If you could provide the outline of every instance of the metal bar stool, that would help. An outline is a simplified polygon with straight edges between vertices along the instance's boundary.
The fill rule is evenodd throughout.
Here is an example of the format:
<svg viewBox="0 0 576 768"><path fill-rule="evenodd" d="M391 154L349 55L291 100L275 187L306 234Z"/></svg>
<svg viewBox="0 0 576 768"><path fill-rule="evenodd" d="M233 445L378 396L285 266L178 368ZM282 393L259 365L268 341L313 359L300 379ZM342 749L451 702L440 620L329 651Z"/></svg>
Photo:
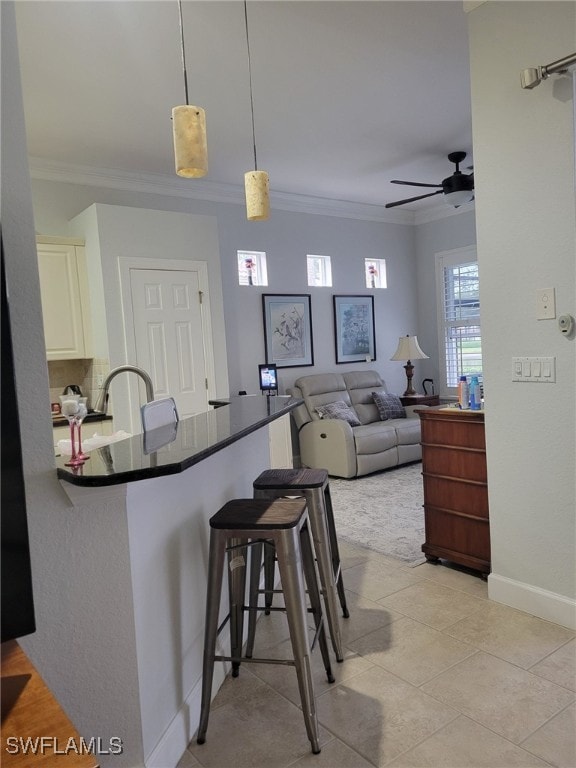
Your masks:
<svg viewBox="0 0 576 768"><path fill-rule="evenodd" d="M214 661L232 661L232 676L238 676L241 661L280 664L295 666L306 730L314 753L320 753L319 738L310 655L317 638L329 682L334 681L331 669L322 613L321 599L316 579L315 563L308 528L308 514L304 499L292 500L239 499L228 502L210 520L210 543L200 722L196 741L202 745L205 741L210 709ZM293 660L248 658L242 655L243 620L246 579L246 559L248 547L262 545L275 548L280 576L293 653ZM218 621L225 556L228 552L229 614L218 628ZM229 619L230 626L231 656L216 655L216 640ZM315 639L309 643L307 623L306 586L316 627Z"/></svg>
<svg viewBox="0 0 576 768"><path fill-rule="evenodd" d="M343 661L343 649L337 607L337 591L344 618L349 617L341 571L341 566L327 471L323 469L298 468L264 470L253 483L254 498L271 499L290 496L304 497L307 504L320 581L325 602L327 621L337 662ZM264 553L265 612L268 613L272 604L274 576L274 549L266 546ZM262 557L260 546L252 552L250 587L250 606L257 605ZM256 612L250 611L249 618L247 648L246 655L251 655L255 634Z"/></svg>

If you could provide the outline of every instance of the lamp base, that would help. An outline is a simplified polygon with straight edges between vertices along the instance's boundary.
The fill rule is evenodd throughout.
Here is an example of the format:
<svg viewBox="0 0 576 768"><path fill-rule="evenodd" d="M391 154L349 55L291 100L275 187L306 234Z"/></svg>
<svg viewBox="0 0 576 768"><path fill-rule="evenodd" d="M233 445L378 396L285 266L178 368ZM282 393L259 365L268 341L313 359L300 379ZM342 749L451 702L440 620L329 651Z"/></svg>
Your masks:
<svg viewBox="0 0 576 768"><path fill-rule="evenodd" d="M413 388L412 383L414 367L409 359L404 367L406 373L407 381L407 387L403 395L404 397L408 396L412 396L417 394L416 390Z"/></svg>

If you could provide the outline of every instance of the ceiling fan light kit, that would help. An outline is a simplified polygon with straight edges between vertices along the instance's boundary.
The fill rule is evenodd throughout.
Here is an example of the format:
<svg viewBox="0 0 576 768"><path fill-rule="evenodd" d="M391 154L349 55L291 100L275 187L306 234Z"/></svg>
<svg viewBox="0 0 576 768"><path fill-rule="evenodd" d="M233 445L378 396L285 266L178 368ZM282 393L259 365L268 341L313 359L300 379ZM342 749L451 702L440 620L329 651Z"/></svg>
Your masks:
<svg viewBox="0 0 576 768"><path fill-rule="evenodd" d="M440 194L443 194L446 203L456 208L474 199L474 173L464 174L459 170L459 165L466 157L466 152L459 151L448 154L448 159L455 164L456 168L453 174L443 180L441 184L435 184L419 182L411 182L399 180L392 180L391 183L413 186L439 188L433 192L386 204L384 208L391 208Z"/></svg>
<svg viewBox="0 0 576 768"><path fill-rule="evenodd" d="M186 66L181 0L178 1L180 28L181 51L186 104L172 108L172 120L176 175L187 178L198 178L206 175L208 167L205 111L201 108L189 104L187 71Z"/></svg>
<svg viewBox="0 0 576 768"><path fill-rule="evenodd" d="M449 193L445 193L445 202L454 207L457 208L465 204L474 200L474 196L473 192L468 191L464 190L457 190Z"/></svg>

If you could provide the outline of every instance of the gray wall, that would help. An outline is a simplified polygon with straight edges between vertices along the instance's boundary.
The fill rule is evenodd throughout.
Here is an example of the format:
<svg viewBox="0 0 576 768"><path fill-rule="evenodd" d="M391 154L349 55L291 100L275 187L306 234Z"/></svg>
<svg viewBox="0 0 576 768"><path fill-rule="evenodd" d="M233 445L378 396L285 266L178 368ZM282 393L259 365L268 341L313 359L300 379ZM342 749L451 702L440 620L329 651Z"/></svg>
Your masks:
<svg viewBox="0 0 576 768"><path fill-rule="evenodd" d="M112 368L127 363L135 363L133 340L129 343L130 330L125 318L127 297L125 284L121 289L119 264L126 264L126 259L153 260L155 264L159 262L205 262L207 272L207 306L210 310L210 340L206 339L206 353L214 351L214 361L207 362L207 375L211 383L203 400L224 397L228 395L228 380L221 272L216 220L215 216L204 216L123 206L95 204L70 222L74 232L85 239L87 263L91 267L97 265L98 279L90 282L91 309L94 329L100 331L95 315L99 309L105 317L105 350L101 349L100 356L108 359ZM141 430L140 404L143 393L139 395L136 387L130 391L130 377L126 377L114 387L113 401L114 429L122 429L133 433Z"/></svg>
<svg viewBox="0 0 576 768"><path fill-rule="evenodd" d="M548 618L576 625L576 490L574 480L576 457L575 340L560 335L556 320L537 320L536 290L555 287L557 314L576 312L576 239L574 169L575 154L573 81L570 76L550 78L533 90L522 90L519 83L521 69L559 59L576 49L576 3L557 2L483 3L469 14L475 167L477 234L485 381L488 385L486 428L493 574L489 578L489 594L493 598ZM556 384L512 382L512 356L555 356L556 360Z"/></svg>
<svg viewBox="0 0 576 768"><path fill-rule="evenodd" d="M318 371L346 370L351 366L335 364L332 294L373 294L375 298L376 344L376 363L353 363L353 369L376 368L387 382L391 391L402 392L405 388L405 375L402 365L388 360L395 351L399 335L418 333L418 317L416 283L415 228L407 225L274 210L268 222L247 222L243 205L189 200L168 196L33 179L32 184L36 230L45 235L69 235L71 220L94 203L211 215L216 217L220 250L230 393L240 390L258 391L257 365L264 361L264 347L261 293L310 293L311 297L315 367L282 369L280 375L281 392L300 375ZM237 250L265 251L267 256L269 286L265 287L238 286L237 273ZM333 288L316 288L307 286L306 254L330 255L332 260ZM369 291L364 284L364 258L385 258L387 267L388 289Z"/></svg>
<svg viewBox="0 0 576 768"><path fill-rule="evenodd" d="M88 639L94 642L99 630L99 617L86 600L86 584L100 577L100 588L110 594L116 610L130 622L131 604L125 586L130 577L128 560L108 558L105 578L82 557L82 549L90 538L90 552L106 557L106 541L117 544L123 537L122 525L105 504L92 522L102 528L98 534L78 541L78 518L73 516L70 503L56 477L49 401L48 378L42 327L41 305L30 184L28 169L13 2L0 2L2 66L2 204L1 217L13 341L31 555L37 633L22 639L21 643L82 734L88 738L94 733L121 733L128 744L140 743L137 671L134 656L133 628L115 635L113 650L100 642L97 654L87 654L81 676L68 664L76 649L87 647ZM86 685L86 678L95 672L98 681L100 665L105 666L117 685L115 695L122 697L122 704L114 714L105 709L104 721L90 716L84 719L78 717L80 699L92 709L98 682ZM86 624L79 630L69 618L76 612L87 618ZM142 764L141 758L130 763L119 757L117 765ZM70 578L70 567L78 566L74 578Z"/></svg>

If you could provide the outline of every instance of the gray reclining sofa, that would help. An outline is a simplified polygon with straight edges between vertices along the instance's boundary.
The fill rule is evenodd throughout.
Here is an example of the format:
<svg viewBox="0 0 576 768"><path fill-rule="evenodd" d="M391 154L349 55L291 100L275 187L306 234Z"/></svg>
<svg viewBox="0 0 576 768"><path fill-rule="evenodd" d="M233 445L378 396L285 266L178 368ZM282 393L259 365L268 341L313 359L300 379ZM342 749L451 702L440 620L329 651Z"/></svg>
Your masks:
<svg viewBox="0 0 576 768"><path fill-rule="evenodd" d="M376 370L341 373L328 373L303 376L297 379L293 387L287 390L290 395L303 399L304 403L292 412L299 436L300 458L302 466L327 469L330 475L345 478L353 478L421 459L420 430L420 420L412 407L404 408L406 417L382 420L379 409L373 399L372 392L386 392L386 385ZM343 402L350 407L360 423L354 427L344 419L321 417L317 409L327 405Z"/></svg>

